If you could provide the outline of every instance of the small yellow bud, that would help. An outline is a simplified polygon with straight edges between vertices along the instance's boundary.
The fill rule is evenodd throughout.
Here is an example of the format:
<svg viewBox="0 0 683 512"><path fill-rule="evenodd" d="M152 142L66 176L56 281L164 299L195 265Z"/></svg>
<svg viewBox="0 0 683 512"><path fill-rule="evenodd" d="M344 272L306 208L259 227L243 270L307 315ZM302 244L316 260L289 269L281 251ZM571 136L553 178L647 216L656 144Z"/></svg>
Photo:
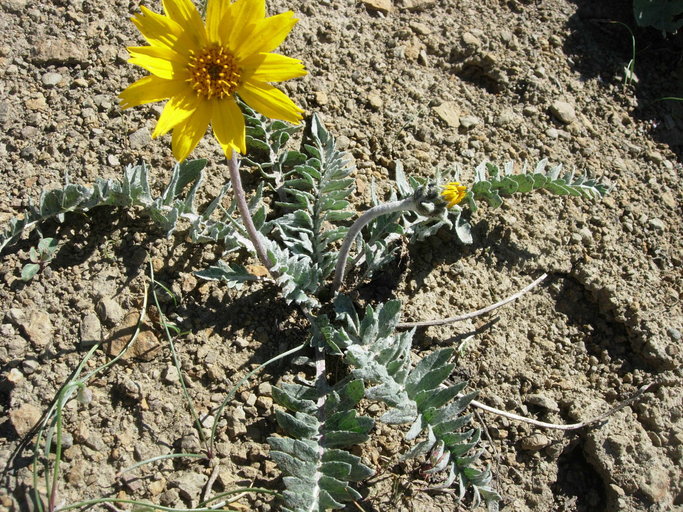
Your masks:
<svg viewBox="0 0 683 512"><path fill-rule="evenodd" d="M462 185L458 182L450 182L447 184L442 186L443 190L441 194L442 198L447 202L447 208L451 208L462 201L465 197L467 192L467 187Z"/></svg>

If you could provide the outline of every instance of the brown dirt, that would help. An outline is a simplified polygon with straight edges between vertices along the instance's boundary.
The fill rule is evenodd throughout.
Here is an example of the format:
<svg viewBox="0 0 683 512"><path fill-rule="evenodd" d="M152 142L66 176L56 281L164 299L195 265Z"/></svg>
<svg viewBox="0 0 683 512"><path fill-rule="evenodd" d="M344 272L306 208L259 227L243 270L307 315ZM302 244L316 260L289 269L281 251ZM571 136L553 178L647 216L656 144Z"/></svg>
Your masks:
<svg viewBox="0 0 683 512"><path fill-rule="evenodd" d="M546 421L568 423L595 417L647 383L656 383L639 402L622 410L603 426L571 433L549 432L489 415L480 417L490 434L483 460L492 464L504 511L667 511L683 505L683 388L681 377L683 314L681 309L683 105L657 98L682 95L681 39L637 29L636 85L623 86L623 69L631 57L627 30L604 20L631 22L629 2L422 0L320 0L270 1L270 13L293 9L301 20L281 51L304 60L310 75L285 85L286 91L309 112L321 112L326 124L355 159L358 209L368 204L370 183L392 180L394 159L402 160L408 172L430 177L435 169L459 165L466 181L480 160L534 162L544 157L616 185L608 199L595 203L541 195L510 200L499 210L484 208L472 216L475 244L462 247L448 232L410 247L401 267L363 289L368 299L401 298L406 320L437 318L477 309L509 295L545 271L551 277L519 301L468 324L430 328L417 334L416 352L423 355L437 346L456 346L473 333L459 359L458 377L466 377L485 403ZM192 247L180 240L163 240L133 213L100 210L41 228L61 241L57 258L28 284L18 278L36 235L3 253L0 286L0 419L0 461L6 462L84 355L83 328L107 339L127 324L141 305L149 255L159 279L180 297L178 304L165 300L166 313L188 334L175 341L200 415L210 413L231 386L252 367L301 342L304 323L268 286L248 286L240 291L197 280L191 273L217 261L221 247ZM90 185L97 177L118 178L124 165L143 159L152 165L160 183L173 165L168 138L149 140L160 106L120 112L115 96L142 73L126 64L125 46L142 43L128 18L139 10L136 2L0 0L0 221L4 223L44 190L71 181ZM145 333L146 358L125 360L91 383L93 399L87 406L72 402L65 410L65 425L71 441L64 454L59 497L66 503L103 496L134 496L177 508L194 504L213 469L200 463L169 461L137 470L125 483L115 477L118 471L153 455L200 449L161 330ZM278 471L267 457L266 437L276 430L268 386L293 369L285 364L269 369L236 396L219 422L218 475L213 491L248 485L281 489ZM383 425L363 453L380 476L364 485L363 510L458 510L452 497L421 492L409 468L398 463L401 435ZM14 458L0 485L0 508L28 510L25 499L32 485L27 449ZM207 193L216 193L228 176L217 143L207 136L192 156L210 158ZM240 500L254 510L271 510L275 502L259 495ZM572 106L574 115L562 122L552 108L558 100ZM371 6L392 4L386 13ZM252 187L258 176L244 176Z"/></svg>

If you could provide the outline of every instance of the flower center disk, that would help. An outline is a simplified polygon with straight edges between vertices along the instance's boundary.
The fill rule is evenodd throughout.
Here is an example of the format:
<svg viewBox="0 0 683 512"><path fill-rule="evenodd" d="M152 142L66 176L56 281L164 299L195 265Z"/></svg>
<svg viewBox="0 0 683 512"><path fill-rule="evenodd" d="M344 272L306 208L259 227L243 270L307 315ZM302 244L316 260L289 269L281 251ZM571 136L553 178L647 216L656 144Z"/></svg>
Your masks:
<svg viewBox="0 0 683 512"><path fill-rule="evenodd" d="M193 89L198 95L203 96L207 99L222 98L232 95L239 85L240 77L240 72L233 54L226 48L219 46L204 48L200 53L190 55L189 62L187 68L190 75L188 79Z"/></svg>

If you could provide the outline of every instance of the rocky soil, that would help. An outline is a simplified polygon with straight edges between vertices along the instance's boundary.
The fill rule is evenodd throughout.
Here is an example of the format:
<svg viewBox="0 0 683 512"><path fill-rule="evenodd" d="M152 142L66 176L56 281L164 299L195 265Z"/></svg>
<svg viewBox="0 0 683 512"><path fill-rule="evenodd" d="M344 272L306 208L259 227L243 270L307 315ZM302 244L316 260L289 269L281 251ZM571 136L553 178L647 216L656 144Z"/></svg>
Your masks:
<svg viewBox="0 0 683 512"><path fill-rule="evenodd" d="M492 465L504 511L667 511L683 506L682 262L683 103L658 99L683 95L682 38L635 29L627 1L440 0L272 0L270 13L293 9L301 20L281 50L305 61L310 74L283 87L308 113L317 112L356 162L357 209L367 207L371 182L387 191L398 158L409 173L430 177L436 168L461 166L465 182L482 160L533 162L545 158L615 185L611 195L599 203L539 194L508 202L498 210L483 208L472 216L475 244L463 247L448 232L408 248L400 266L362 290L365 300L401 298L406 321L439 318L477 309L507 297L546 271L551 277L520 300L472 322L418 331L416 353L423 355L438 346L463 346L456 377L467 378L486 404L549 422L572 423L597 416L649 383L648 392L603 425L570 433L549 431L483 413L476 419L488 434L483 459ZM240 391L221 418L211 415L229 388L251 368L302 341L302 320L266 286L249 286L239 291L196 279L191 273L218 260L222 248L164 239L133 212L98 210L41 226L42 234L60 239L57 257L27 284L19 278L37 234L6 250L0 261L0 464L4 469L0 492L0 509L30 510L31 450L19 446L92 344L102 339L121 347L137 321L152 260L155 276L178 296L177 302L162 294L166 314L187 334L175 340L191 394L207 429L218 420L217 469L191 460L161 462L118 477L118 471L146 458L174 451L197 452L200 448L163 333L153 317L131 354L89 384L92 399L87 406L72 400L64 410L65 432L59 499L66 503L106 496L144 498L171 507L194 506L211 476L213 493L246 485L281 490L282 482L264 441L276 429L270 386L292 369L287 363L271 368ZM143 44L129 17L139 11L137 1L0 0L0 223L4 224L44 190L70 181L90 185L97 177L118 178L125 165L143 160L152 164L155 181L163 182L173 165L169 137L150 140L160 105L121 112L115 96L142 73L127 64L126 46ZM362 510L460 510L452 495L422 492L411 467L398 462L403 442L399 433L380 425L362 454L379 475L363 485ZM217 143L207 136L192 156L209 158L207 194L216 194L228 176ZM624 68L632 57L630 34L613 20L627 23L636 30L636 81L624 84ZM239 500L251 510L275 510L271 496L254 494ZM100 349L90 363L103 363L109 355ZM259 177L246 174L247 185L254 186Z"/></svg>

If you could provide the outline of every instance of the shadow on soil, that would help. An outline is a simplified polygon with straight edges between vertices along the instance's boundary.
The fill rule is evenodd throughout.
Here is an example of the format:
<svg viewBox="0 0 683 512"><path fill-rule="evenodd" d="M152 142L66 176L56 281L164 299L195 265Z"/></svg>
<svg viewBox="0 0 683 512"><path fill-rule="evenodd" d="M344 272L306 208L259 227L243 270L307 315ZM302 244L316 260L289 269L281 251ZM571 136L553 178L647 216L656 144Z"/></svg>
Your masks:
<svg viewBox="0 0 683 512"><path fill-rule="evenodd" d="M552 487L556 502L557 510L571 510L577 512L588 512L606 509L606 499L603 481L595 470L587 461L579 443L570 445L558 460L558 473L556 482Z"/></svg>
<svg viewBox="0 0 683 512"><path fill-rule="evenodd" d="M643 28L636 25L632 9L632 0L607 0L599 2L592 0L571 0L577 5L578 11L566 21L571 35L566 39L564 51L584 80L596 79L604 83L605 87L616 91L621 89L620 95L612 93L616 102L624 103L633 117L649 123L651 127L649 135L658 142L665 144L677 155L679 161L683 160L683 101L661 100L667 97L683 97L683 32L663 35L653 28ZM633 38L624 25L629 27L635 39L635 74L638 80L631 85L622 87L625 75L624 70L633 57Z"/></svg>

